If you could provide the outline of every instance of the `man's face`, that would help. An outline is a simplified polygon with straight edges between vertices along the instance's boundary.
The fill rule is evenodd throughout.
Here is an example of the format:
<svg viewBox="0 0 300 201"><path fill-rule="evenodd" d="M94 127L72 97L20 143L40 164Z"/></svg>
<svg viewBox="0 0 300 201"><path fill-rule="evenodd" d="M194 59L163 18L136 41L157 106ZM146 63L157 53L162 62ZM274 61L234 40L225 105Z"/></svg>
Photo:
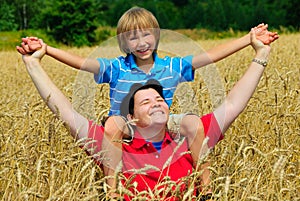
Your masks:
<svg viewBox="0 0 300 201"><path fill-rule="evenodd" d="M138 120L136 123L137 126L142 127L146 127L150 126L157 125L165 126L168 120L169 114L169 110L168 106L164 100L156 90L152 88L137 91L134 97L134 111L133 118Z"/></svg>

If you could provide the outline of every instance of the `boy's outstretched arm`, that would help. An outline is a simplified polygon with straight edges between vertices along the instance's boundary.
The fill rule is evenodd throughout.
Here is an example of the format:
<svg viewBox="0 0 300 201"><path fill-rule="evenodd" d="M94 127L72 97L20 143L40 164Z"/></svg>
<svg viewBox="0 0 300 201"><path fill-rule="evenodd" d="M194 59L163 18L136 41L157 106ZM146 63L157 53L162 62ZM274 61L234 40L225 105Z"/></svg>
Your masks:
<svg viewBox="0 0 300 201"><path fill-rule="evenodd" d="M25 65L28 73L32 80L40 95L52 112L57 115L62 121L68 125L71 131L72 136L77 139L82 138L86 138L88 134L88 120L73 109L71 102L68 99L57 87L52 81L44 70L41 66L40 62L45 53L46 49L46 45L41 41L42 47L31 55L27 54L22 56Z"/></svg>
<svg viewBox="0 0 300 201"><path fill-rule="evenodd" d="M256 53L255 57L255 61L253 60L243 76L240 79L230 91L226 97L224 101L214 112L214 114L219 124L221 130L224 135L225 132L231 124L244 109L247 105L255 90L263 74L265 67L262 63L267 61L271 49L269 45L265 45L260 41L256 39L255 35L255 31L253 28L250 33L251 39L251 44L254 49Z"/></svg>
<svg viewBox="0 0 300 201"><path fill-rule="evenodd" d="M47 46L46 53L48 55L59 61L72 67L78 69L90 72L95 74L99 73L100 63L95 59L86 58L70 53L66 51L62 50L49 46ZM33 53L41 48L41 44L39 43L39 39L36 37L25 37L27 38L22 38L22 42L21 45L16 47L17 51L22 55L29 54Z"/></svg>
<svg viewBox="0 0 300 201"><path fill-rule="evenodd" d="M250 45L251 42L250 37L250 33L249 33L244 36L238 39L217 46L205 52L198 55L195 55L192 62L193 68L196 69L207 65L218 61ZM279 35L275 32L270 32L267 30L268 26L267 24L259 24L258 26L254 27L254 31L257 39L267 45L274 41L278 39Z"/></svg>

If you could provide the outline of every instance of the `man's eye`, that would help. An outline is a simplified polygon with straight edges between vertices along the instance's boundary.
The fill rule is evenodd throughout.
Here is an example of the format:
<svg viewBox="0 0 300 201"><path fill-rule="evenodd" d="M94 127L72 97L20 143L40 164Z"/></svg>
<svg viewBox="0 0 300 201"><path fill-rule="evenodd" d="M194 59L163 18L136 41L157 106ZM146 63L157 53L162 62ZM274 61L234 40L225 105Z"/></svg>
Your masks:
<svg viewBox="0 0 300 201"><path fill-rule="evenodd" d="M141 105L145 105L149 103L149 101L145 101L141 102Z"/></svg>

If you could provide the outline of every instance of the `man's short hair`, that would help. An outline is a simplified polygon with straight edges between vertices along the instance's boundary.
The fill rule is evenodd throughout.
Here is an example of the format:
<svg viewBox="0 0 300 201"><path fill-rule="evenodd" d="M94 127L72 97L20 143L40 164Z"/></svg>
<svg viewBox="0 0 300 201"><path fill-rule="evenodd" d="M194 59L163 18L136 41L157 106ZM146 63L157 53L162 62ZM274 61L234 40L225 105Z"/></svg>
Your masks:
<svg viewBox="0 0 300 201"><path fill-rule="evenodd" d="M133 84L131 87L129 92L125 97L122 102L120 106L120 114L125 117L129 114L131 114L131 116L134 112L134 95L140 90L147 89L151 88L155 90L159 93L162 98L164 98L163 92L163 88L162 86L157 80L153 79L149 79L145 84L137 83Z"/></svg>

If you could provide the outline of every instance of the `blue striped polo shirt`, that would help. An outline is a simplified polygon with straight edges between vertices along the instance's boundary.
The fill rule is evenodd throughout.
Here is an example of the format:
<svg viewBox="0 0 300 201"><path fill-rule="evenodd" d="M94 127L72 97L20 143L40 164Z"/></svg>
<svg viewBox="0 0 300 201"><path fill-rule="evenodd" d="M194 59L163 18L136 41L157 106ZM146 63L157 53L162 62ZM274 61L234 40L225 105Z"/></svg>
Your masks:
<svg viewBox="0 0 300 201"><path fill-rule="evenodd" d="M184 57L168 57L160 58L154 53L154 65L148 74L144 72L135 64L134 57L131 53L125 57L121 56L111 59L102 58L98 58L100 65L100 69L98 74L94 74L95 81L99 84L104 83L108 83L110 86L110 108L109 115L116 115L120 114L120 105L123 99L129 91L132 84L136 83L140 83L144 84L148 79L155 79L159 81L163 87L163 93L166 101L169 107L171 106L174 93L178 84L182 82L190 81L194 80L194 71L192 67L192 55Z"/></svg>

